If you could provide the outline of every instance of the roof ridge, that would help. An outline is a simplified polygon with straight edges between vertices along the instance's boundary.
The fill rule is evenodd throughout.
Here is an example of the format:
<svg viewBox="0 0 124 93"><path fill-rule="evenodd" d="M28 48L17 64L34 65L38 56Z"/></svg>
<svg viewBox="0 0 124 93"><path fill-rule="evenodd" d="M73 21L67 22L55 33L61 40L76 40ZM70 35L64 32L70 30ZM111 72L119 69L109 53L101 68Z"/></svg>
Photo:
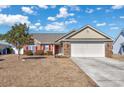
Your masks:
<svg viewBox="0 0 124 93"><path fill-rule="evenodd" d="M71 30L71 31L62 36L55 41L56 43L59 39L60 40L65 37L65 38L69 36L68 35L73 33L77 31L75 30Z"/></svg>
<svg viewBox="0 0 124 93"><path fill-rule="evenodd" d="M89 24L88 24L86 25L85 25L78 29L76 33L75 34L79 32L83 29L87 28L88 27L95 30L97 32L103 35L104 36L109 38L113 40L113 38L111 36L107 35L105 34L107 33L105 33L93 26Z"/></svg>
<svg viewBox="0 0 124 93"><path fill-rule="evenodd" d="M65 33L30 33L33 34L67 34Z"/></svg>

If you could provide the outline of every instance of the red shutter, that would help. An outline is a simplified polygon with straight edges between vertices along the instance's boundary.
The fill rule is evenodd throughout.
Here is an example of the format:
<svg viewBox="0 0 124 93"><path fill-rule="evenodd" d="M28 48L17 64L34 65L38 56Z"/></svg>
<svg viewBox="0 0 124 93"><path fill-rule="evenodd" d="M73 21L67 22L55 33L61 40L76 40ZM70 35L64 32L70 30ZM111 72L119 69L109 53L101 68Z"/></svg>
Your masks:
<svg viewBox="0 0 124 93"><path fill-rule="evenodd" d="M41 50L43 50L42 44L41 46Z"/></svg>
<svg viewBox="0 0 124 93"><path fill-rule="evenodd" d="M49 46L49 52L50 50L50 44Z"/></svg>
<svg viewBox="0 0 124 93"><path fill-rule="evenodd" d="M41 45L41 50L44 51L44 45Z"/></svg>
<svg viewBox="0 0 124 93"><path fill-rule="evenodd" d="M28 51L28 46L26 46L26 51Z"/></svg>
<svg viewBox="0 0 124 93"><path fill-rule="evenodd" d="M40 50L42 50L42 45L40 45Z"/></svg>
<svg viewBox="0 0 124 93"><path fill-rule="evenodd" d="M37 45L35 48L36 52L37 50Z"/></svg>
<svg viewBox="0 0 124 93"><path fill-rule="evenodd" d="M53 49L53 45L51 45L51 52Z"/></svg>

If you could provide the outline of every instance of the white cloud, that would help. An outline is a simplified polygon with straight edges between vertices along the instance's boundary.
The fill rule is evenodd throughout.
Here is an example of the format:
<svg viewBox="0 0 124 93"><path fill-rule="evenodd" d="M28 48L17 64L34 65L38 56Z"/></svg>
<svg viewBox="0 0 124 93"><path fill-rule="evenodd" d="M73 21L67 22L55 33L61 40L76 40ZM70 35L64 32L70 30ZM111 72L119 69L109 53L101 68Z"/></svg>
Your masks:
<svg viewBox="0 0 124 93"><path fill-rule="evenodd" d="M9 5L0 5L0 11L2 11L2 9L9 8L11 6Z"/></svg>
<svg viewBox="0 0 124 93"><path fill-rule="evenodd" d="M50 24L48 24L45 26L45 30L50 31L63 31L66 27L64 23L62 22L54 22Z"/></svg>
<svg viewBox="0 0 124 93"><path fill-rule="evenodd" d="M85 12L88 13L93 13L95 11L93 9L89 9L87 8Z"/></svg>
<svg viewBox="0 0 124 93"><path fill-rule="evenodd" d="M6 8L10 7L10 5L0 5L0 8Z"/></svg>
<svg viewBox="0 0 124 93"><path fill-rule="evenodd" d="M112 9L120 9L124 7L124 5L116 5L112 6Z"/></svg>
<svg viewBox="0 0 124 93"><path fill-rule="evenodd" d="M120 16L121 19L124 19L124 16Z"/></svg>
<svg viewBox="0 0 124 93"><path fill-rule="evenodd" d="M112 27L109 29L114 30L116 30L120 28L118 27Z"/></svg>
<svg viewBox="0 0 124 93"><path fill-rule="evenodd" d="M40 26L42 24L40 23L35 23L36 26Z"/></svg>
<svg viewBox="0 0 124 93"><path fill-rule="evenodd" d="M96 10L100 10L103 9L99 7L97 8L96 9Z"/></svg>
<svg viewBox="0 0 124 93"><path fill-rule="evenodd" d="M39 31L43 29L43 25L42 27L41 23L37 22L39 23L32 24L30 25L30 29L34 31Z"/></svg>
<svg viewBox="0 0 124 93"><path fill-rule="evenodd" d="M47 18L47 20L52 21L54 21L58 19L59 18L65 18L70 16L74 16L74 13L68 13L68 9L64 7L61 7L59 10L59 14L56 14L56 16L52 17L51 16Z"/></svg>
<svg viewBox="0 0 124 93"><path fill-rule="evenodd" d="M10 15L4 14L0 14L0 25L9 25L10 26L16 23L25 23L29 24L31 22L29 21L27 16L19 15L21 14L12 15L8 14Z"/></svg>
<svg viewBox="0 0 124 93"><path fill-rule="evenodd" d="M60 13L55 16L58 18L65 18L69 16L74 16L74 13L68 13L68 9L64 7L61 7L59 10Z"/></svg>
<svg viewBox="0 0 124 93"><path fill-rule="evenodd" d="M56 17L50 17L52 16L48 17L48 20L51 21L55 21L56 19Z"/></svg>
<svg viewBox="0 0 124 93"><path fill-rule="evenodd" d="M97 23L97 20L94 20L93 23Z"/></svg>
<svg viewBox="0 0 124 93"><path fill-rule="evenodd" d="M104 22L103 23L99 23L95 25L97 26L104 26L108 24Z"/></svg>
<svg viewBox="0 0 124 93"><path fill-rule="evenodd" d="M34 13L33 10L29 7L23 7L21 8L23 12L30 14Z"/></svg>
<svg viewBox="0 0 124 93"><path fill-rule="evenodd" d="M48 6L46 5L38 5L39 8L48 9Z"/></svg>
<svg viewBox="0 0 124 93"><path fill-rule="evenodd" d="M73 18L72 18L67 21L65 21L65 24L69 24L78 23L76 22L78 21Z"/></svg>

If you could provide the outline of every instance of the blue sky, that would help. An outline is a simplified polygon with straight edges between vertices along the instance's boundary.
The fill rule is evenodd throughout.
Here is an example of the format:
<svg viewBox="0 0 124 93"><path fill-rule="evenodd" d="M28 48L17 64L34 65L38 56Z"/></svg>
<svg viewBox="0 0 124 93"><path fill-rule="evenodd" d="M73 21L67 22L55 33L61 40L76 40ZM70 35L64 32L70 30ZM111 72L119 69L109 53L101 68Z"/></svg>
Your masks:
<svg viewBox="0 0 124 93"><path fill-rule="evenodd" d="M49 6L43 5L36 6L24 5L17 5L7 6L3 5L5 6L0 6L0 33L3 34L10 30L11 26L15 24L16 23L26 23L29 25L30 29L30 33L65 33L70 31L74 29L79 29L84 26L88 24L91 25L102 32L112 37L112 38L116 38L117 36L124 27L124 6L120 5L110 6L112 5L95 5L97 6L91 5L73 6L69 5L64 6L60 5L54 6L56 5L47 5Z"/></svg>

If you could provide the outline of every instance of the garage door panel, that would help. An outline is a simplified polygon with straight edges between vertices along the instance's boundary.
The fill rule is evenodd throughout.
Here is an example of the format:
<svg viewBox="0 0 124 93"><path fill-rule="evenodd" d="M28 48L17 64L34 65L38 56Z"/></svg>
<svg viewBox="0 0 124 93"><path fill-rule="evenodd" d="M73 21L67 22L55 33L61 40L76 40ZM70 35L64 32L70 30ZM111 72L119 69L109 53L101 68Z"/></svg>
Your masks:
<svg viewBox="0 0 124 93"><path fill-rule="evenodd" d="M105 57L105 44L103 43L71 43L71 56L74 57Z"/></svg>

